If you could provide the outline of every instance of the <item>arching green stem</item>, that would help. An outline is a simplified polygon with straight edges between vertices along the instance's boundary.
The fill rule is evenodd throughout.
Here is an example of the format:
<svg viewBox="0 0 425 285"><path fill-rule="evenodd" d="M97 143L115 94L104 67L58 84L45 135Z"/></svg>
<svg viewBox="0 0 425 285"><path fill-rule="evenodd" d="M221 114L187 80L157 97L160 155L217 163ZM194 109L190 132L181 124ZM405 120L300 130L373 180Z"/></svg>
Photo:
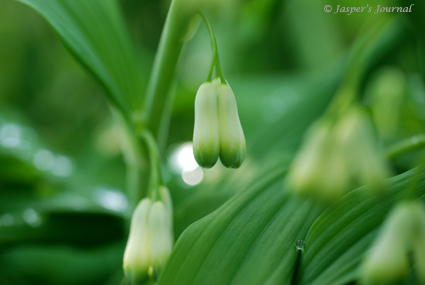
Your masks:
<svg viewBox="0 0 425 285"><path fill-rule="evenodd" d="M377 24L362 37L358 41L355 45L349 57L342 83L334 98L328 108L327 115L333 118L338 118L340 115L345 113L347 109L354 103L359 100L359 90L370 67L369 63L376 51L376 46L381 38L385 37L388 32L393 32L391 31L393 21L388 24L388 20L383 20Z"/></svg>
<svg viewBox="0 0 425 285"><path fill-rule="evenodd" d="M219 57L217 44L215 35L211 25L208 19L205 14L202 10L199 10L199 13L205 23L207 28L210 35L212 50L213 55L212 56L212 61L208 76L207 81L211 81L212 77L212 71L215 63L217 77L221 77L220 78L223 83L225 82L225 78L222 71L220 62Z"/></svg>
<svg viewBox="0 0 425 285"><path fill-rule="evenodd" d="M149 154L150 168L150 174L148 191L147 196L155 200L157 197L157 190L159 189L159 185L163 183L162 171L161 169L158 149L157 144L152 134L148 130L144 130L141 136L146 145Z"/></svg>

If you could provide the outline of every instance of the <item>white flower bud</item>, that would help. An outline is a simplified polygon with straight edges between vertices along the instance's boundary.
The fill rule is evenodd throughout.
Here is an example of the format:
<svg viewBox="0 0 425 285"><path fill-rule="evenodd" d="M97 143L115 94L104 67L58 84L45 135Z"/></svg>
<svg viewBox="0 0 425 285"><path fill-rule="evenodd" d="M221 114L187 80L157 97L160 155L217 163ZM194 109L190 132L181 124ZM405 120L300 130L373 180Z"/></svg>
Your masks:
<svg viewBox="0 0 425 285"><path fill-rule="evenodd" d="M348 183L346 165L345 167L344 159L339 146L333 143L331 129L328 123L320 121L312 126L306 135L305 142L295 158L289 173L287 182L290 190L298 194L312 196L320 200L327 201L332 201L341 196Z"/></svg>
<svg viewBox="0 0 425 285"><path fill-rule="evenodd" d="M408 252L412 236L415 229L415 222L416 216L414 212L412 203L404 203L395 207L389 216L366 258L361 271L361 280L363 284L391 284L402 281L409 269Z"/></svg>
<svg viewBox="0 0 425 285"><path fill-rule="evenodd" d="M150 251L149 219L149 213L151 209L152 203L150 199L144 198L138 205L133 213L129 237L124 255L123 266L124 272L127 278L134 284L142 283L147 277L148 272L151 262Z"/></svg>
<svg viewBox="0 0 425 285"><path fill-rule="evenodd" d="M164 202L160 201L156 201L152 206L149 216L149 227L151 250L151 264L153 268L155 274L158 275L164 266L172 250L173 244L173 231L172 222L170 212Z"/></svg>
<svg viewBox="0 0 425 285"><path fill-rule="evenodd" d="M416 217L415 234L413 238L413 252L414 262L416 266L416 271L420 280L422 284L425 284L425 210L423 206L420 202L417 202L413 210Z"/></svg>
<svg viewBox="0 0 425 285"><path fill-rule="evenodd" d="M242 163L245 158L246 142L238 114L236 102L234 94L232 90L228 84L221 84L218 90L218 117L219 125L220 147L220 160L224 166L232 168L238 168Z"/></svg>
<svg viewBox="0 0 425 285"><path fill-rule="evenodd" d="M321 173L319 171L324 158L322 150L325 148L328 141L329 129L323 124L319 123L311 127L307 133L305 138L305 142L294 158L291 168L287 177L287 181L290 188L293 191L300 194L306 194L316 188L319 181Z"/></svg>
<svg viewBox="0 0 425 285"><path fill-rule="evenodd" d="M347 161L350 165L351 176L361 183L366 185L372 190L376 192L384 190L386 186L386 181L389 176L389 171L379 150L376 143L372 126L369 119L363 111L354 107L349 110L347 114L342 117L335 128L335 132L336 142L344 147L345 156Z"/></svg>
<svg viewBox="0 0 425 285"><path fill-rule="evenodd" d="M212 82L206 82L200 86L197 92L195 100L195 121L193 139L193 146L194 156L197 162L201 167L210 168L215 165L218 158L220 149L219 144L218 122L217 113L217 96Z"/></svg>
<svg viewBox="0 0 425 285"><path fill-rule="evenodd" d="M353 107L336 122L326 117L315 124L308 131L301 147L294 159L288 175L287 182L290 189L294 192L307 195L330 202L342 196L345 192L361 185L366 185L375 192L382 191L386 185L386 180L389 176L389 172L379 151L376 143L371 125L366 115L358 107Z"/></svg>

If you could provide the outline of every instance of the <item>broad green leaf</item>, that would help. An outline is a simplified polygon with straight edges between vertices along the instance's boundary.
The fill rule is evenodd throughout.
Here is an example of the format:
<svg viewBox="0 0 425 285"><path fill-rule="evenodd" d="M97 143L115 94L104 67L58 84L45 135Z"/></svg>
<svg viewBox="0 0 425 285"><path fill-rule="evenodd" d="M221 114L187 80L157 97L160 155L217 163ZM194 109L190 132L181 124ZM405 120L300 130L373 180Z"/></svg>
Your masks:
<svg viewBox="0 0 425 285"><path fill-rule="evenodd" d="M129 112L142 109L144 87L142 83L141 74L134 48L126 28L116 0L88 0L80 1L58 0L16 0L32 7L45 17L63 43L68 49L98 80L104 87L111 102L129 119Z"/></svg>
<svg viewBox="0 0 425 285"><path fill-rule="evenodd" d="M369 196L364 192L368 189L361 188L349 193L321 215L314 223L307 235L305 249L301 256L300 267L297 277L297 284L310 284L319 285L346 284L357 279L358 268L366 251L373 240L387 214L393 205L404 198L407 190L412 172L407 172L391 179L391 186L386 197L378 198ZM425 186L422 182L417 193L418 198L425 195Z"/></svg>
<svg viewBox="0 0 425 285"><path fill-rule="evenodd" d="M191 225L180 237L160 279L158 284L290 284L299 254L296 248L296 240L303 239L309 227L318 214L318 210L310 203L291 196L283 189L284 170L274 166L266 171L253 182L247 189L243 189L216 211Z"/></svg>

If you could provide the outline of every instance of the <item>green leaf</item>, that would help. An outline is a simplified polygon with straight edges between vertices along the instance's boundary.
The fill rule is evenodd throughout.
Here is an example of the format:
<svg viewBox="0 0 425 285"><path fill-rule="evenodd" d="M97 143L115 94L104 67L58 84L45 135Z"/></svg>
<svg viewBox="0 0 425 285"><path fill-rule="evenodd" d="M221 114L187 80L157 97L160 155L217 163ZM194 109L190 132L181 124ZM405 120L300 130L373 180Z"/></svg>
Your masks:
<svg viewBox="0 0 425 285"><path fill-rule="evenodd" d="M129 119L130 112L142 110L144 87L141 80L141 72L132 42L126 29L117 1L113 0L89 0L79 1L57 0L16 0L32 7L45 17L63 43L68 49L98 80L104 87L111 102Z"/></svg>
<svg viewBox="0 0 425 285"><path fill-rule="evenodd" d="M408 172L391 179L391 186L386 197L377 198L368 196L364 187L349 193L328 209L317 219L307 234L305 249L301 256L299 273L297 275L297 284L312 284L316 285L323 284L329 285L336 284L344 284L357 280L358 268L366 251L374 238L391 207L398 201L402 200L405 196L412 173ZM425 185L422 180L422 184L417 193L418 198L425 195Z"/></svg>
<svg viewBox="0 0 425 285"><path fill-rule="evenodd" d="M0 228L0 248L6 248L19 243L61 243L66 242L81 245L95 244L95 245L123 239L125 235L125 217L123 213L113 211L105 208L79 195L74 194L70 192L62 192L50 197L44 198L33 198L32 203L27 203L25 207L16 203L15 209L10 209L6 212L2 213L3 224ZM15 202L11 199L8 199L10 203Z"/></svg>
<svg viewBox="0 0 425 285"><path fill-rule="evenodd" d="M274 165L246 189L240 192L213 213L189 226L179 239L166 266L164 271L159 280L159 284L290 284L299 254L296 248L296 242L304 237L309 227L318 214L317 209L310 203L291 196L283 189L284 170Z"/></svg>

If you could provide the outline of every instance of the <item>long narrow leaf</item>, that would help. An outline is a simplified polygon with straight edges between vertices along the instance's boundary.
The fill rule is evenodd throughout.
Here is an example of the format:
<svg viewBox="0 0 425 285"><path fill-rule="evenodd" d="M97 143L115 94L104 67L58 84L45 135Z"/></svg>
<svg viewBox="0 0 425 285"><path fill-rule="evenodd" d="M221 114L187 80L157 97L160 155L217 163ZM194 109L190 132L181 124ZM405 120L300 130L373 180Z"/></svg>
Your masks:
<svg viewBox="0 0 425 285"><path fill-rule="evenodd" d="M88 0L80 1L58 0L16 0L32 7L45 17L63 43L69 50L98 80L104 87L111 102L122 111L124 116L128 118L131 111L137 111L142 109L144 87L141 79L141 73L136 55L128 33L125 26L116 0Z"/></svg>

